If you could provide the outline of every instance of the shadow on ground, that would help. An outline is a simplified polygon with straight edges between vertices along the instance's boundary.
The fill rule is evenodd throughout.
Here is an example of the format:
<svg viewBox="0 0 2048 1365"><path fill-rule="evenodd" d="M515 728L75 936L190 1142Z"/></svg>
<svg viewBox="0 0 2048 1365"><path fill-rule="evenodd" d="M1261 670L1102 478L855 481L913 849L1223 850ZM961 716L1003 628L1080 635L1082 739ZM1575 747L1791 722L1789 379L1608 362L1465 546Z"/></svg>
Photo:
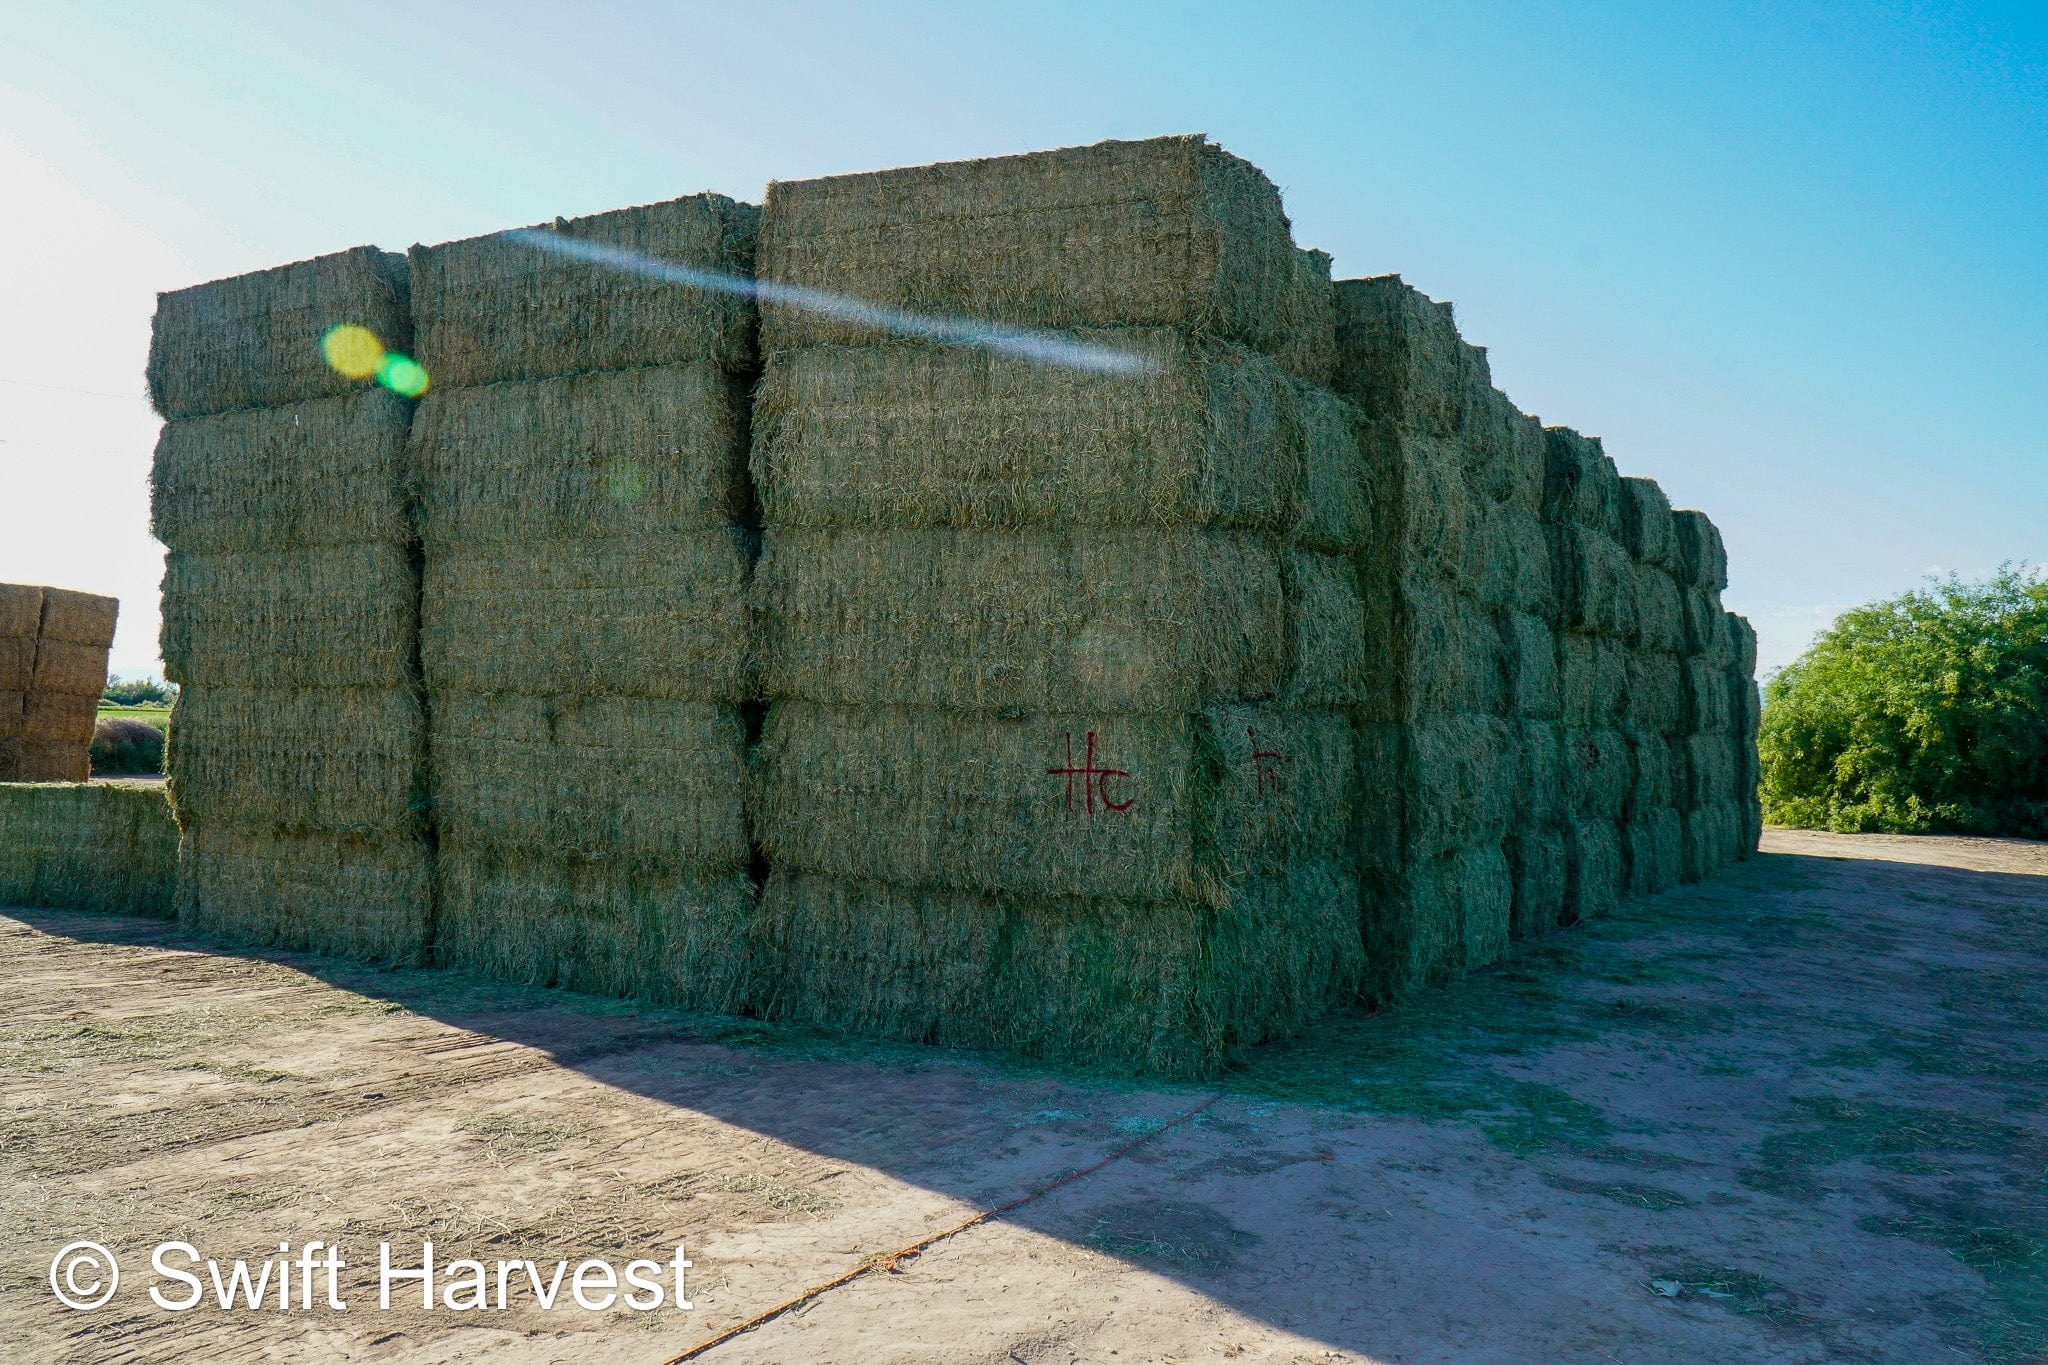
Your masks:
<svg viewBox="0 0 2048 1365"><path fill-rule="evenodd" d="M1704 884L1627 905L1613 917L1525 946L1514 959L1403 1009L1333 1018L1204 1087L1163 1086L1005 1060L864 1042L425 971L379 972L296 954L245 955L461 1032L447 1053L511 1042L613 1088L936 1193L971 1208L990 1208L1161 1128L1215 1093L1220 1101L1098 1173L1007 1217L1015 1225L1180 1284L1237 1315L1322 1347L1373 1358L1737 1355L1777 1359L2044 1358L2048 1335L2048 879L1909 863L1767 853ZM16 1108L0 1116L0 1151L15 1168L51 1179L222 1137L202 1115L130 1114L100 1126L94 1151L66 1145ZM81 945L208 951L166 925L70 913L15 910L12 917L42 934ZM511 1107L468 1116L446 1140L513 1158L574 1137L576 1120ZM309 1125L328 1112L373 1112L382 1095L310 1084L277 1126ZM804 1358L803 1326L784 1322L709 1358ZM819 1217L833 1207L825 1185L795 1178L758 1196ZM812 1284L860 1259L850 1250L816 1260ZM1007 1358L1036 1362L1039 1338L1015 1335ZM67 1046L39 1034L15 1046Z"/></svg>

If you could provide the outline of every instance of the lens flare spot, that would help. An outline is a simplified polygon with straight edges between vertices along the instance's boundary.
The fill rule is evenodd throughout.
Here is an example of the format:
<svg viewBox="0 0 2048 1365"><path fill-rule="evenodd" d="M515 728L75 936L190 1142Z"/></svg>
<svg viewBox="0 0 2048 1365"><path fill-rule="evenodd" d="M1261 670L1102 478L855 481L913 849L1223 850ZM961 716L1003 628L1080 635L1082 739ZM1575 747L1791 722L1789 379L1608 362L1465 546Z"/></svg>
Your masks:
<svg viewBox="0 0 2048 1365"><path fill-rule="evenodd" d="M321 342L323 354L328 364L339 373L352 380L366 380L378 376L387 353L379 338L367 328L354 324L339 324L328 330Z"/></svg>
<svg viewBox="0 0 2048 1365"><path fill-rule="evenodd" d="M429 389L429 377L426 369L415 360L396 352L385 352L375 371L378 381L393 392L410 399L418 398Z"/></svg>
<svg viewBox="0 0 2048 1365"><path fill-rule="evenodd" d="M645 465L636 460L619 459L609 462L606 472L608 493L612 499L625 503L637 503L646 496L648 489L648 473Z"/></svg>

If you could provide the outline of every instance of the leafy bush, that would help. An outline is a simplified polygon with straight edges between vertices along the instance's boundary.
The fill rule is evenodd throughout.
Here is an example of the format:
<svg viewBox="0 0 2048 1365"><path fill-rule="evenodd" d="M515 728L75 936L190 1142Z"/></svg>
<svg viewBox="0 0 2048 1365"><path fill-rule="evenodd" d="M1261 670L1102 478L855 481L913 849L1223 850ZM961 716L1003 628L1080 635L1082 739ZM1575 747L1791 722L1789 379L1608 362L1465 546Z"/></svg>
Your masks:
<svg viewBox="0 0 2048 1365"><path fill-rule="evenodd" d="M107 718L98 721L90 750L91 771L95 776L156 774L162 772L166 736L163 729L144 721L121 718Z"/></svg>
<svg viewBox="0 0 2048 1365"><path fill-rule="evenodd" d="M1936 579L1929 588L1846 612L1801 658L1767 682L1760 745L1763 809L1772 823L1849 832L2002 834L2048 839L2048 578L2007 567L1982 584Z"/></svg>
<svg viewBox="0 0 2048 1365"><path fill-rule="evenodd" d="M109 704L128 705L158 704L168 705L175 701L177 694L176 686L154 678L143 677L134 679L116 680L110 682L103 693L103 700Z"/></svg>

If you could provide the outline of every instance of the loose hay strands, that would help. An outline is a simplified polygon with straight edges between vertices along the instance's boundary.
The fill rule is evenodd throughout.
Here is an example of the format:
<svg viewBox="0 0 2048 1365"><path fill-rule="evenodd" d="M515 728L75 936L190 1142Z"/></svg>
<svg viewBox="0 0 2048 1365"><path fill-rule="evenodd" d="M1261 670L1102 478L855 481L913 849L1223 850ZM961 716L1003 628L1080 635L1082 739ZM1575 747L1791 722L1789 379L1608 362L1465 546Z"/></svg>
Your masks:
<svg viewBox="0 0 2048 1365"><path fill-rule="evenodd" d="M418 629L417 571L404 547L393 544L365 544L255 553L167 556L160 643L168 677L176 683L246 687L343 687L400 688L414 686L412 656Z"/></svg>
<svg viewBox="0 0 2048 1365"><path fill-rule="evenodd" d="M1237 340L1280 358L1309 383L1325 383L1331 361L1327 263L1303 257L1292 244L1277 190L1256 168L1198 137L1169 137L770 185L762 222L759 268L762 280L850 295L885 307L1054 329L1118 325L1165 326ZM763 312L763 354L823 344L871 342L874 332L853 323L771 303Z"/></svg>
<svg viewBox="0 0 2048 1365"><path fill-rule="evenodd" d="M205 554L252 551L295 551L378 542L404 545L413 535L407 507L414 496L412 466L405 448L410 404L385 389L374 388L267 409L234 412L166 423L157 441L151 477L153 534L174 552Z"/></svg>
<svg viewBox="0 0 2048 1365"><path fill-rule="evenodd" d="M744 868L749 855L743 818L745 728L735 710L707 703L595 698L548 698L454 692L437 699L433 711L431 749L437 827L444 849L451 843L549 858L642 858L676 871L729 872Z"/></svg>
<svg viewBox="0 0 2048 1365"><path fill-rule="evenodd" d="M363 386L330 367L320 345L326 332L340 323L367 327L387 347L402 351L411 344L405 259L365 246L343 252L159 295L148 365L150 396L159 414L174 420L249 408L273 407L347 393Z"/></svg>
<svg viewBox="0 0 2048 1365"><path fill-rule="evenodd" d="M667 862L614 858L587 860L546 858L443 842L437 857L435 960L441 965L468 968L505 981L645 999L690 1008L737 1013L747 998L752 974L747 936L755 893L745 874L680 870Z"/></svg>
<svg viewBox="0 0 2048 1365"><path fill-rule="evenodd" d="M469 550L449 549L427 560L422 598L421 661L429 688L436 695L463 690L508 691L527 695L638 696L739 703L751 694L747 602L749 561L737 532L701 531L631 540L508 543Z"/></svg>
<svg viewBox="0 0 2048 1365"><path fill-rule="evenodd" d="M754 306L747 297L686 288L541 252L503 233L411 250L418 357L441 388L655 365L676 366L705 360L730 371L754 369ZM760 212L756 207L708 193L554 223L551 230L565 237L741 277L752 277Z"/></svg>
<svg viewBox="0 0 2048 1365"><path fill-rule="evenodd" d="M308 950L363 962L397 965L422 965L428 952L431 894L429 853L425 844L411 839L369 840L326 833L289 833L185 821L178 854L176 906L181 929L235 942Z"/></svg>
<svg viewBox="0 0 2048 1365"><path fill-rule="evenodd" d="M171 915L178 833L163 792L157 788L100 784L56 785L0 785L0 905L70 908L167 918Z"/></svg>
<svg viewBox="0 0 2048 1365"><path fill-rule="evenodd" d="M1301 519L1307 466L1341 464L1352 437L1270 359L1240 347L1153 328L1073 332L1074 339L1124 351L1149 362L1141 373L1094 373L1050 367L981 350L902 344L816 347L772 357L755 405L753 466L770 527L862 527L1213 526L1284 532Z"/></svg>
<svg viewBox="0 0 2048 1365"><path fill-rule="evenodd" d="M1273 697L1284 681L1286 643L1280 557L1270 542L1256 536L1179 532L977 533L939 530L879 536L848 531L773 534L758 572L757 617L767 695L843 703L896 703L961 708L1096 706L1111 710L1170 711L1211 702Z"/></svg>
<svg viewBox="0 0 2048 1365"><path fill-rule="evenodd" d="M746 513L746 391L709 362L676 367L635 369L431 392L421 401L413 418L410 455L420 470L422 534L429 554L508 541L637 538L719 527L738 520Z"/></svg>
<svg viewBox="0 0 2048 1365"><path fill-rule="evenodd" d="M779 869L769 880L754 943L766 1015L894 1038L1118 1065L1172 1075L1211 1075L1245 1046L1286 1033L1355 992L1361 969L1354 882L1338 864L1303 862L1284 875L1246 880L1225 901L991 896L810 876Z"/></svg>
<svg viewBox="0 0 2048 1365"><path fill-rule="evenodd" d="M1234 707L1167 717L1028 713L1014 718L889 708L832 708L781 702L770 710L760 751L754 810L756 835L772 863L789 868L910 885L1043 895L1174 896L1220 903L1236 880L1302 858L1335 855L1349 838L1345 798L1352 771L1350 727L1341 713Z"/></svg>
<svg viewBox="0 0 2048 1365"><path fill-rule="evenodd" d="M171 791L180 820L385 837L416 832L425 819L422 761L425 743L424 714L415 697L403 691L324 688L292 691L195 686L183 690L174 713L166 758Z"/></svg>

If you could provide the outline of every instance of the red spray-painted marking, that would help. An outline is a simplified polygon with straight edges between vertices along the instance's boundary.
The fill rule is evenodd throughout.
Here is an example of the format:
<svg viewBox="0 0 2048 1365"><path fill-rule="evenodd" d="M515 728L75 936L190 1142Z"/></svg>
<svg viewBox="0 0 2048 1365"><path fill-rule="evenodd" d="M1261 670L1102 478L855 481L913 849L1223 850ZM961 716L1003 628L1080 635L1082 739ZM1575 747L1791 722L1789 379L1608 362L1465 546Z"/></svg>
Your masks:
<svg viewBox="0 0 2048 1365"><path fill-rule="evenodd" d="M1254 766L1258 800L1262 801L1267 797L1270 783L1271 794L1277 796L1282 793L1281 775L1276 768L1285 761L1284 754L1276 750L1261 750L1255 727L1247 726L1247 733L1251 746L1251 760Z"/></svg>
<svg viewBox="0 0 2048 1365"><path fill-rule="evenodd" d="M1111 812L1120 813L1128 812L1135 805L1135 796L1119 802L1112 798L1109 783L1112 778L1130 778L1129 770L1099 767L1096 761L1097 733L1091 729L1085 736L1085 757L1083 765L1075 766L1071 730L1066 735L1066 766L1046 770L1049 775L1065 776L1066 780L1065 805L1069 812L1075 811L1075 778L1081 778L1086 813L1093 817L1098 801Z"/></svg>

